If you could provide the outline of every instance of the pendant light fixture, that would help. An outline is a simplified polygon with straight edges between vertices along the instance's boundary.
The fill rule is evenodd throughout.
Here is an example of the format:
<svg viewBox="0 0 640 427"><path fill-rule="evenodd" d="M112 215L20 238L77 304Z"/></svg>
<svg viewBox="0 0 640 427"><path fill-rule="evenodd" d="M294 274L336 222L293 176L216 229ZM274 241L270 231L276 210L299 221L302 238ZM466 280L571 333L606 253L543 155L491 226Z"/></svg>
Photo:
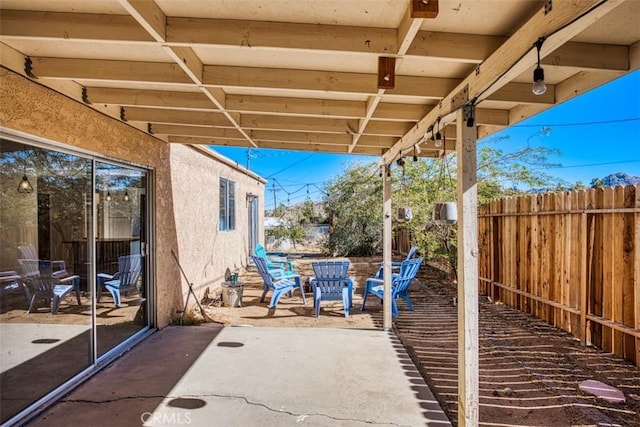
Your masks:
<svg viewBox="0 0 640 427"><path fill-rule="evenodd" d="M33 192L33 188L29 181L25 171L21 180L18 185L17 190L18 193L23 194L28 194Z"/></svg>
<svg viewBox="0 0 640 427"><path fill-rule="evenodd" d="M105 198L106 201L111 201L112 199L112 197L109 190L108 190L106 195Z"/></svg>
<svg viewBox="0 0 640 427"><path fill-rule="evenodd" d="M439 148L442 147L442 135L440 131L440 118L438 118L437 121L437 130L435 135L434 142L435 147Z"/></svg>
<svg viewBox="0 0 640 427"><path fill-rule="evenodd" d="M545 39L542 37L536 41L534 45L537 51L537 66L534 70L533 75L533 79L532 92L536 95L543 95L546 91L547 87L544 81L544 71L540 64L540 51L543 43Z"/></svg>
<svg viewBox="0 0 640 427"><path fill-rule="evenodd" d="M123 197L123 201L128 202L130 199L128 192L127 188L126 190L125 188L125 193Z"/></svg>

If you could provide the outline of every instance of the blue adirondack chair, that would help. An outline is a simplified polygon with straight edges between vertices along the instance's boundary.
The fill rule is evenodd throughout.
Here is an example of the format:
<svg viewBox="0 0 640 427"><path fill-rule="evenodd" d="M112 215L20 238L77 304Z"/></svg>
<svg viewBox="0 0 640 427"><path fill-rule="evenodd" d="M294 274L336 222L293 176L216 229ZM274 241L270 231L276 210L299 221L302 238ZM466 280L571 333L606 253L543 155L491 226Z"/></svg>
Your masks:
<svg viewBox="0 0 640 427"><path fill-rule="evenodd" d="M27 312L30 313L36 308L36 302L43 299L50 307L52 315L57 313L61 302L70 292L75 292L78 305L81 305L80 284L80 277L77 275L69 276L62 278L55 277L53 268L54 262L48 260L28 259L17 259L24 272L22 277L23 281L29 288L29 294L31 298Z"/></svg>
<svg viewBox="0 0 640 427"><path fill-rule="evenodd" d="M257 244L255 250L255 255L262 258L266 261L267 267L269 270L276 269L281 269L287 272L291 272L295 274L293 263L285 258L281 257L276 257L268 256L265 248L261 244Z"/></svg>
<svg viewBox="0 0 640 427"><path fill-rule="evenodd" d="M121 256L118 259L118 272L113 275L103 273L97 274L98 284L98 303L100 300L101 292L103 287L111 293L116 307L121 307L121 301L120 293L127 293L131 291L139 292L137 283L142 271L142 258L140 254Z"/></svg>
<svg viewBox="0 0 640 427"><path fill-rule="evenodd" d="M352 305L353 279L347 276L350 263L349 261L315 261L311 263L314 271L315 277L311 278L310 282L312 286L314 298L314 305L315 317L319 316L321 301L343 301L345 317L349 317L349 310Z"/></svg>
<svg viewBox="0 0 640 427"><path fill-rule="evenodd" d="M396 302L396 298L403 298L412 312L414 308L408 294L408 289L411 283L416 276L423 259L421 258L415 258L401 262L400 273L393 274L391 284L392 288L391 292L392 302L392 316L398 317L398 310ZM384 294L383 280L378 278L368 278L366 281L366 286L363 299L362 310L364 310L368 294L376 295L382 302Z"/></svg>
<svg viewBox="0 0 640 427"><path fill-rule="evenodd" d="M416 246L412 246L409 251L405 259L405 260L409 260L413 258L414 257L416 253L418 248ZM393 274L394 273L399 271L402 263L402 261L392 261L391 265L392 269ZM384 278L383 277L383 269L384 265L385 264L381 263L378 271L376 274L375 278L380 279Z"/></svg>
<svg viewBox="0 0 640 427"><path fill-rule="evenodd" d="M291 295L293 290L297 288L300 289L304 305L306 305L306 299L299 275L284 277L284 273L281 269L277 274L279 278L275 278L273 271L268 269L266 262L263 258L255 255L250 255L257 268L264 282L264 290L259 302L263 302L268 292L273 291L272 295L268 308L275 308L279 300L283 294L287 293Z"/></svg>

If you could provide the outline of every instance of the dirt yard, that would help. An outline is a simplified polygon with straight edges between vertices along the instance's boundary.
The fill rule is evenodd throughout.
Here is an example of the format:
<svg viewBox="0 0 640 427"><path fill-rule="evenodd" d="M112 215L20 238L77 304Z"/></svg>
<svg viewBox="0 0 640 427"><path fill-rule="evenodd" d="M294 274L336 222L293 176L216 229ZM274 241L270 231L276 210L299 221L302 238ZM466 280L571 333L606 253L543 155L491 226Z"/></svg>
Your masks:
<svg viewBox="0 0 640 427"><path fill-rule="evenodd" d="M491 303L481 295L479 332L480 354L480 425L525 426L573 426L577 425L640 426L640 369L622 360L593 348L585 348L569 335L529 316L503 306ZM456 291L454 286L443 281L437 271L424 266L418 278L413 284L410 294L416 310L409 312L403 301L399 302L400 316L394 320L394 328L452 422L457 422L457 308L452 304ZM284 296L274 311L267 308L268 300L261 304L262 283L258 273L251 269L238 279L244 283L242 307L222 307L218 300L202 300L211 319L226 325L357 328L382 328L381 303L375 298L368 299L366 311L360 311L364 281L377 271L380 259L351 258L350 274L355 277L354 304L350 317L345 318L341 302L324 302L319 318L314 317L311 293L307 293L307 304L303 305L300 294L296 291L291 298ZM580 391L579 382L594 379L615 387L624 393L627 402L613 404ZM295 267L304 280L312 274L310 263L314 258L294 259Z"/></svg>

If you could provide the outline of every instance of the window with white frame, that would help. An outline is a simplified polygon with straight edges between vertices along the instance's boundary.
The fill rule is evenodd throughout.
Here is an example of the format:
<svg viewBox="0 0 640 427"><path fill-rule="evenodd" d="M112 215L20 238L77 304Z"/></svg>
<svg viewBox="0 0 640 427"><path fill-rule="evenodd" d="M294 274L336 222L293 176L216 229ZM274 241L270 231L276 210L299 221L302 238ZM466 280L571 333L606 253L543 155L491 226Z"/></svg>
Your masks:
<svg viewBox="0 0 640 427"><path fill-rule="evenodd" d="M220 231L235 230L235 183L225 178L220 178L220 204L219 227Z"/></svg>

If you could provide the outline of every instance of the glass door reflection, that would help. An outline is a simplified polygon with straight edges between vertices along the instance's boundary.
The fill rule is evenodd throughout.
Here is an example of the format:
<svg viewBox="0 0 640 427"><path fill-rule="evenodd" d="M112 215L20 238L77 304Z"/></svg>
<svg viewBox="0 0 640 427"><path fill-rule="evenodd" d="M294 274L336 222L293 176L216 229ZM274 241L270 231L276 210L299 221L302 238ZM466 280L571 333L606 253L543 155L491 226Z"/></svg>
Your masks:
<svg viewBox="0 0 640 427"><path fill-rule="evenodd" d="M36 147L6 139L0 139L0 408L0 423L3 423L92 364L92 301L82 284L87 278L81 269L76 269L69 240L78 242L77 249L86 252L89 226L92 221L92 160L50 149Z"/></svg>
<svg viewBox="0 0 640 427"><path fill-rule="evenodd" d="M97 357L101 356L148 325L147 284L143 249L145 242L146 187L147 181L146 173L132 168L104 163L96 162L96 242L96 313Z"/></svg>

